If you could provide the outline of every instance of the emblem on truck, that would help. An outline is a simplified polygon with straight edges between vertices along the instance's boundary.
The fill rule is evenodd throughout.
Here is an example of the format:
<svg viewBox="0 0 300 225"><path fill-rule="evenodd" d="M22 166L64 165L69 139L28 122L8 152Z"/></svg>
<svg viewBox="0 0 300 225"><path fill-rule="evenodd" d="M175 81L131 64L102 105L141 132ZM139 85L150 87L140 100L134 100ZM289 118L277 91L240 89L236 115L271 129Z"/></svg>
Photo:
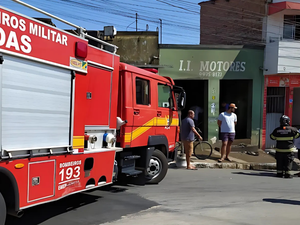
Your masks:
<svg viewBox="0 0 300 225"><path fill-rule="evenodd" d="M87 71L87 62L85 61L80 60L73 57L70 57L70 67L73 67L78 68L82 70Z"/></svg>

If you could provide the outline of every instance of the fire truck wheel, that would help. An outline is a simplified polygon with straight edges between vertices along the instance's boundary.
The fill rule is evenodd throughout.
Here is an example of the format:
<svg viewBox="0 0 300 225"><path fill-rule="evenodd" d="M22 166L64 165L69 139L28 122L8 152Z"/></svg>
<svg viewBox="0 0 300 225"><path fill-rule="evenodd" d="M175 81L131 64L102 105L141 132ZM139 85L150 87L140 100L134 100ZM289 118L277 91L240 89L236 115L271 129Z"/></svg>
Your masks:
<svg viewBox="0 0 300 225"><path fill-rule="evenodd" d="M156 184L163 180L167 173L168 167L168 162L166 157L160 150L156 149L153 153L153 154L150 160L149 165L147 169L147 173L146 178L147 176L148 182L146 183L152 184Z"/></svg>
<svg viewBox="0 0 300 225"><path fill-rule="evenodd" d="M6 216L6 206L5 201L1 193L0 194L0 225L4 225L5 224Z"/></svg>

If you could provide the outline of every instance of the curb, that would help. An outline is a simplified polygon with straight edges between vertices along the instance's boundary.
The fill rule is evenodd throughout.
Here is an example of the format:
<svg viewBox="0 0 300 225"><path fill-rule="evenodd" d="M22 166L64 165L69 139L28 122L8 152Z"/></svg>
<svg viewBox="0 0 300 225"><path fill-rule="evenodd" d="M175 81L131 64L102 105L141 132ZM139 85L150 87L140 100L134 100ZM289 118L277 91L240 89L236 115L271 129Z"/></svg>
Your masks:
<svg viewBox="0 0 300 225"><path fill-rule="evenodd" d="M197 168L205 168L228 169L233 169L252 170L263 170L267 169L272 170L276 170L276 163L217 163L193 162L192 164Z"/></svg>

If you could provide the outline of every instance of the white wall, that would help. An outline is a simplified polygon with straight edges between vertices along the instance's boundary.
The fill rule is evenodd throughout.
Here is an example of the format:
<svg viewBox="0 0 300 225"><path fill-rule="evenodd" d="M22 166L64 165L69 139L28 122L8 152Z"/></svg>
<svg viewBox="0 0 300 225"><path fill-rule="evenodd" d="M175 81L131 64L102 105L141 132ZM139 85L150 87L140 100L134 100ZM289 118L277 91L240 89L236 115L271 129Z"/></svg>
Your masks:
<svg viewBox="0 0 300 225"><path fill-rule="evenodd" d="M279 45L279 41L274 41L276 42L269 43L266 45L265 50L265 57L264 66L265 70L264 73L265 75L272 74L277 74L278 72L278 61Z"/></svg>
<svg viewBox="0 0 300 225"><path fill-rule="evenodd" d="M286 40L284 40L279 42L278 67L278 73L300 73L300 41Z"/></svg>
<svg viewBox="0 0 300 225"><path fill-rule="evenodd" d="M295 11L291 10L286 10L269 16L265 21L267 21L264 32L266 40L265 56L265 60L264 65L265 70L264 74L289 73L300 73L300 41L291 40L283 39L283 33L284 15L291 15L300 14L299 10ZM294 2L300 2L300 0Z"/></svg>

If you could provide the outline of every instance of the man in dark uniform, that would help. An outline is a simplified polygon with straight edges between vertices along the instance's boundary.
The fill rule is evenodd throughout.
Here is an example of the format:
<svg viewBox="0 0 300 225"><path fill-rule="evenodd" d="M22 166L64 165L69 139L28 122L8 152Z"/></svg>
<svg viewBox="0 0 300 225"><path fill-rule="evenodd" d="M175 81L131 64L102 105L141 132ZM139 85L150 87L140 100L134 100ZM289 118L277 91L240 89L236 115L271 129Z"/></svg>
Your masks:
<svg viewBox="0 0 300 225"><path fill-rule="evenodd" d="M297 129L298 128L292 127L290 125L290 119L288 116L284 115L280 118L280 127L276 128L271 135L270 134L271 139L276 140L276 155L277 171L277 175L275 176L279 177L292 178L290 172L292 168L293 156L292 148L293 149L295 148L293 140L299 137L300 135Z"/></svg>

